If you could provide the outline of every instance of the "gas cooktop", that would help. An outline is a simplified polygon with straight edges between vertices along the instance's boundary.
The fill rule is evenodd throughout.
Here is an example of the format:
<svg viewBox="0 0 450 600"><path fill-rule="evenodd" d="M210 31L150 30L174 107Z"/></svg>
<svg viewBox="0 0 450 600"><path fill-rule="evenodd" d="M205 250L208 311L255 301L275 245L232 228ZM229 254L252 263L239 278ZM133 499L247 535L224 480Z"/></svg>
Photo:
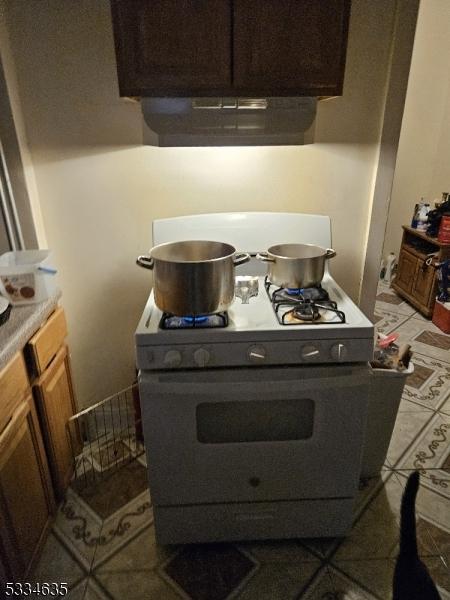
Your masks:
<svg viewBox="0 0 450 600"><path fill-rule="evenodd" d="M242 287L237 276L237 295L228 312L206 317L177 317L166 315L157 308L151 293L136 332L136 339L138 367L142 369L161 369L236 366L250 366L254 364L281 365L311 363L360 362L372 359L374 329L370 322L330 276L326 274L319 289L311 291L295 290L282 290L270 284L265 277L247 277L248 285ZM297 313L300 300L306 294L306 309ZM310 294L318 295L316 302L320 309L312 308ZM250 294L243 288L252 287Z"/></svg>

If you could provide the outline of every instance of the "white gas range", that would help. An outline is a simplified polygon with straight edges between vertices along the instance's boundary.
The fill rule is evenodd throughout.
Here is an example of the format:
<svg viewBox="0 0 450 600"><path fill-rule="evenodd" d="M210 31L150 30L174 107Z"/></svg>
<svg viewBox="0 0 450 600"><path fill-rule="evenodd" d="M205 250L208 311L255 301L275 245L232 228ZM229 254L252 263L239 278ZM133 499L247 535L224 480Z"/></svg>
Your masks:
<svg viewBox="0 0 450 600"><path fill-rule="evenodd" d="M370 372L367 364L373 353L373 326L326 271L320 288L311 290L282 290L271 284L263 274L265 265L255 260L236 269L236 298L227 313L197 318L166 315L156 307L151 293L136 332L137 363L140 370L141 404L157 539L162 543L181 543L249 539L345 535L351 525L353 501L357 487L365 423ZM153 244L190 239L206 239L228 243L253 255L276 243L311 243L331 247L330 220L324 216L276 213L232 213L167 219L154 222Z"/></svg>

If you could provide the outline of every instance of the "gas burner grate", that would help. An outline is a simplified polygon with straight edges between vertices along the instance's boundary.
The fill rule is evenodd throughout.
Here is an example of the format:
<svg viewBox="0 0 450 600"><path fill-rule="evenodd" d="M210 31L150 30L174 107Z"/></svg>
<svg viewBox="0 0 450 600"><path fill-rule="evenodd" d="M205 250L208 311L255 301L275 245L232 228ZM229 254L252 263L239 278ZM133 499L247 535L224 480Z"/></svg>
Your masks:
<svg viewBox="0 0 450 600"><path fill-rule="evenodd" d="M271 302L279 323L282 325L295 325L310 324L319 325L340 324L346 322L345 313L337 308L337 304L329 298L328 292L320 286L302 289L276 287L266 276L264 281L266 291ZM271 290L274 286L276 290Z"/></svg>
<svg viewBox="0 0 450 600"><path fill-rule="evenodd" d="M228 316L227 312L220 312L209 315L195 316L188 316L182 317L173 315L169 313L163 313L159 325L161 329L169 330L210 328L223 328L228 326Z"/></svg>

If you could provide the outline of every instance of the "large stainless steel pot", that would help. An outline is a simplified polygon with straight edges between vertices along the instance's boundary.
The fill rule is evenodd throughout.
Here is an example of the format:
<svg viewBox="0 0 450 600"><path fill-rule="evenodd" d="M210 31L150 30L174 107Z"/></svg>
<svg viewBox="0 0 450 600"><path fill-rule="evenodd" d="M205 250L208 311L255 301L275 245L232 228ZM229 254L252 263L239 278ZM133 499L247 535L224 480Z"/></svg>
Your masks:
<svg viewBox="0 0 450 600"><path fill-rule="evenodd" d="M268 277L271 282L285 288L303 288L317 286L322 281L325 267L325 261L335 256L336 252L331 249L325 249L319 246L307 244L279 244L271 247L265 252L257 254L257 258L268 263Z"/></svg>
<svg viewBox="0 0 450 600"><path fill-rule="evenodd" d="M206 315L227 310L234 298L235 276L234 267L250 260L250 255L246 253L236 253L236 249L231 244L209 241L182 241L162 244L152 248L149 256L138 256L137 265L154 271L154 295L156 305L164 312L179 316L197 316Z"/></svg>

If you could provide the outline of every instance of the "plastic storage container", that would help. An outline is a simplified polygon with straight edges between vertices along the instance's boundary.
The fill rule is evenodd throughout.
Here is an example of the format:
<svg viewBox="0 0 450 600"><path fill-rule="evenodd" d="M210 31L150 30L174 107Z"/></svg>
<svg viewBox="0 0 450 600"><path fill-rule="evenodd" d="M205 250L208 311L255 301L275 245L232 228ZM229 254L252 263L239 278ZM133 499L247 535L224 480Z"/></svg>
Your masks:
<svg viewBox="0 0 450 600"><path fill-rule="evenodd" d="M9 252L0 256L0 292L13 305L23 305L41 302L51 296L56 291L55 270L51 267L49 259L50 255L50 250L26 250Z"/></svg>
<svg viewBox="0 0 450 600"><path fill-rule="evenodd" d="M370 383L366 434L363 451L362 460L361 477L372 477L378 475L385 461L395 423L398 410L407 376L414 372L414 366L412 360L405 371L372 368L372 375Z"/></svg>

